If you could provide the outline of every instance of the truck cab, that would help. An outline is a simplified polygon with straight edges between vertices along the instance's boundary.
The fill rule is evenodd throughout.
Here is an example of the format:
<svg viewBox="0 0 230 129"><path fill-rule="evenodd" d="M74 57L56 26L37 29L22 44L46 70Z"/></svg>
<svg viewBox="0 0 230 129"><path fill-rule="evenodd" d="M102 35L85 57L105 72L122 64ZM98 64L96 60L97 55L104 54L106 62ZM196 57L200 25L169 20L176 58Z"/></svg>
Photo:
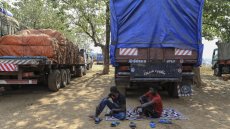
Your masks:
<svg viewBox="0 0 230 129"><path fill-rule="evenodd" d="M212 68L214 71L214 75L217 76L222 76L222 74L230 74L230 45L229 43L225 43L217 42L216 44L218 48L217 48L213 50L212 63Z"/></svg>
<svg viewBox="0 0 230 129"><path fill-rule="evenodd" d="M78 71L79 75L77 76L81 76L80 77L84 75L86 75L87 67L87 57L85 49L80 49L79 54L82 61L81 64L83 64L79 67Z"/></svg>
<svg viewBox="0 0 230 129"><path fill-rule="evenodd" d="M86 56L87 66L87 70L90 70L92 68L93 64L93 59L91 55L89 54L91 53L87 53Z"/></svg>
<svg viewBox="0 0 230 129"><path fill-rule="evenodd" d="M217 64L218 60L218 48L217 48L213 50L212 61L212 69L214 69L216 64Z"/></svg>
<svg viewBox="0 0 230 129"><path fill-rule="evenodd" d="M104 59L103 54L97 54L97 58L96 59L97 65L102 64L104 64Z"/></svg>

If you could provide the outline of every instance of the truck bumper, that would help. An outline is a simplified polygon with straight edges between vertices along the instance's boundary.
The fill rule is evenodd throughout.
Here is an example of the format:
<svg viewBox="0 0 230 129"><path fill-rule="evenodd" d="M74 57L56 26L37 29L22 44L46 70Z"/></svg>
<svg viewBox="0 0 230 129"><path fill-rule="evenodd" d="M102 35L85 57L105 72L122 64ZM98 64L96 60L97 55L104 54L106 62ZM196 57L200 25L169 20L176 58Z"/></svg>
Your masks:
<svg viewBox="0 0 230 129"><path fill-rule="evenodd" d="M35 79L27 79L29 80L24 79L22 80L12 79L6 80L8 79L4 80L0 80L0 84L3 85L16 84L37 84L37 80Z"/></svg>
<svg viewBox="0 0 230 129"><path fill-rule="evenodd" d="M131 78L130 81L133 82L157 82L162 81L175 82L179 82L183 79L179 78Z"/></svg>

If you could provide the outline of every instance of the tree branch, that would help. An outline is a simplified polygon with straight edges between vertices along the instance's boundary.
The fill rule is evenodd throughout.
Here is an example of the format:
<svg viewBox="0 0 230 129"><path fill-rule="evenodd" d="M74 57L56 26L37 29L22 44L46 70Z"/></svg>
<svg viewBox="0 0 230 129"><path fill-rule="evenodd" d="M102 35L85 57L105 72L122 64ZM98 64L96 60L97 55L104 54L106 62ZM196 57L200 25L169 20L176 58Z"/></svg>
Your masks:
<svg viewBox="0 0 230 129"><path fill-rule="evenodd" d="M103 48L104 46L104 45L99 43L98 41L97 43L97 39L94 37L96 36L94 36L87 31L81 24L75 24L78 26L93 40L95 46L98 46Z"/></svg>

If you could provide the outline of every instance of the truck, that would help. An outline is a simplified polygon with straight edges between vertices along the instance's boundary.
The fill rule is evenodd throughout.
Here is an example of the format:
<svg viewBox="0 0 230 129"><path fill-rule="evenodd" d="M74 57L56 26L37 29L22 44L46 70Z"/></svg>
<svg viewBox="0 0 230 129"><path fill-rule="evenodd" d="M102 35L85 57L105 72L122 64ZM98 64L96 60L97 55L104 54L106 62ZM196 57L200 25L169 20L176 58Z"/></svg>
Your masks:
<svg viewBox="0 0 230 129"><path fill-rule="evenodd" d="M86 49L82 49L79 51L85 54L83 54L85 61L86 69L89 70L92 68L93 64L93 58L89 52L88 53Z"/></svg>
<svg viewBox="0 0 230 129"><path fill-rule="evenodd" d="M230 74L230 43L222 43L218 42L216 43L217 47L217 48L213 50L212 61L212 68L214 71L214 75L219 77L223 75L221 74Z"/></svg>
<svg viewBox="0 0 230 129"><path fill-rule="evenodd" d="M1 29L0 33L0 37L6 35L13 34L19 30L20 29L20 25L18 21L14 18L10 16L9 16L2 12L1 7L0 9L0 29L1 27L0 31Z"/></svg>
<svg viewBox="0 0 230 129"><path fill-rule="evenodd" d="M104 64L104 58L103 54L99 53L96 55L96 61L97 65Z"/></svg>
<svg viewBox="0 0 230 129"><path fill-rule="evenodd" d="M187 96L191 95L194 75L193 68L201 66L203 48L201 31L202 29L202 11L204 0L198 0L194 1L190 0L144 0L146 1L139 0L131 1L133 0L122 1L110 0L111 18L111 33L110 56L111 62L115 69L115 84L122 93L126 94L128 89L142 89L147 86L156 87L168 91L168 94L172 97L178 98L180 96Z"/></svg>
<svg viewBox="0 0 230 129"><path fill-rule="evenodd" d="M70 82L72 77L82 76L86 74L86 66L84 60L84 54L79 49L77 45L70 41L63 35L59 32L55 30L47 29L40 29L38 30L30 29L28 30L24 30L19 32L15 35L8 35L1 37L0 42L0 87L5 87L23 85L36 85L38 84L47 85L50 90L56 92L61 88L67 86Z"/></svg>
<svg viewBox="0 0 230 129"><path fill-rule="evenodd" d="M94 60L93 62L93 56L92 55L88 53L87 56L87 70L88 70L92 69L93 65Z"/></svg>

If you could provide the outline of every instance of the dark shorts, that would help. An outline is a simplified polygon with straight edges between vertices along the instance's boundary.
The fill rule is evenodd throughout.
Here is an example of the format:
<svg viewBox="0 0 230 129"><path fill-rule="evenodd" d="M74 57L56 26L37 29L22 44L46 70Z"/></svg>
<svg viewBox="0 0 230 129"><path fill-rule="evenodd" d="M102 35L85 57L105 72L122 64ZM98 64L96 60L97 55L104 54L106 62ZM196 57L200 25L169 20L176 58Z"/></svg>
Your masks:
<svg viewBox="0 0 230 129"><path fill-rule="evenodd" d="M142 108L142 110L145 116L153 118L159 118L160 117L159 112L158 114L155 110L154 112L154 108L153 105L150 105L144 108ZM148 98L144 96L140 98L140 103L143 104L148 102L151 100L148 100Z"/></svg>

